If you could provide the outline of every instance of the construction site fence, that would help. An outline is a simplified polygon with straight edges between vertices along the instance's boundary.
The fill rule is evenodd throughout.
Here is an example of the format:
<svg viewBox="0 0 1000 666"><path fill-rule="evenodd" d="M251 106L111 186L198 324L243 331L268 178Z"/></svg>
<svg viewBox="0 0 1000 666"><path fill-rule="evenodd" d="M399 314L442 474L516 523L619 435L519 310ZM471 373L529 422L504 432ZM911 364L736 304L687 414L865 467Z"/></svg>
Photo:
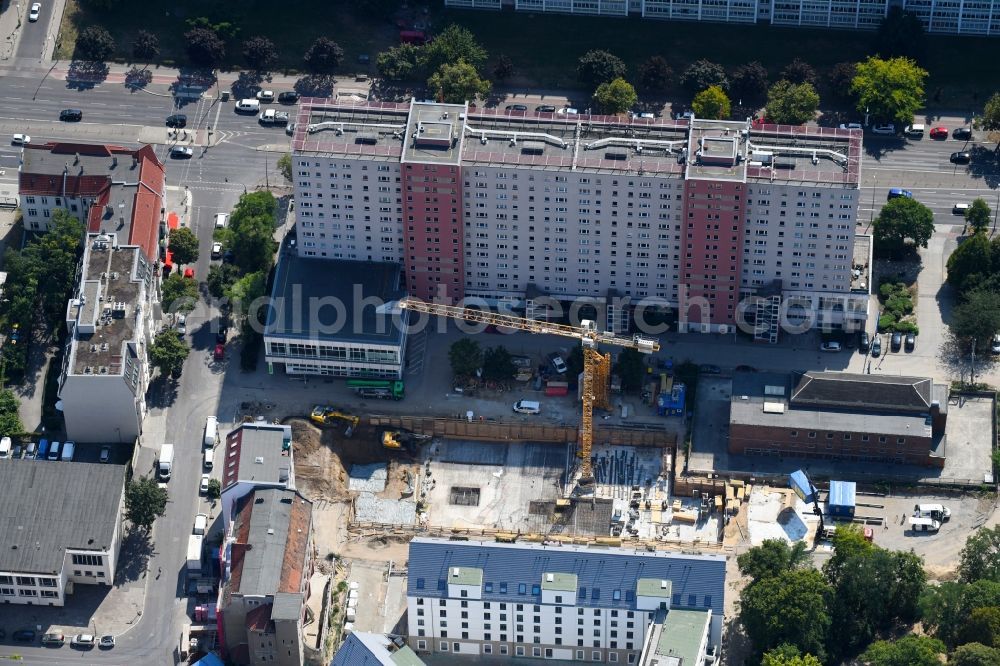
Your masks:
<svg viewBox="0 0 1000 666"><path fill-rule="evenodd" d="M449 528L429 526L390 524L371 522L352 522L348 524L348 535L359 538L395 537L401 539L409 539L416 536L443 538L462 541L491 541L575 545L591 547L618 547L649 551L664 550L692 553L729 553L732 549L719 543L706 541L654 541L628 538L587 535L523 533L515 533L489 528Z"/></svg>
<svg viewBox="0 0 1000 666"><path fill-rule="evenodd" d="M894 476L880 472L866 473L853 470L849 473L829 475L810 472L810 479L819 490L829 490L829 481L840 478L857 482L857 491L872 494L887 494L901 491L907 488L936 488L959 492L973 490L992 489L995 484L985 484L983 479L917 478L902 475ZM701 472L689 470L687 475L678 475L674 481L674 494L682 496L693 496L695 489L702 494L723 494L726 481L740 480L751 484L785 488L789 487L789 473L768 473L735 471L722 473Z"/></svg>
<svg viewBox="0 0 1000 666"><path fill-rule="evenodd" d="M549 443L574 443L578 441L578 427L569 425L554 425L539 423L505 422L493 419L472 420L457 418L387 415L372 415L366 419L371 426L405 430L418 434L446 438L501 442L519 441ZM594 427L594 444L667 448L675 449L677 441L676 435L665 431L662 426L654 424L646 425L637 424L624 427Z"/></svg>

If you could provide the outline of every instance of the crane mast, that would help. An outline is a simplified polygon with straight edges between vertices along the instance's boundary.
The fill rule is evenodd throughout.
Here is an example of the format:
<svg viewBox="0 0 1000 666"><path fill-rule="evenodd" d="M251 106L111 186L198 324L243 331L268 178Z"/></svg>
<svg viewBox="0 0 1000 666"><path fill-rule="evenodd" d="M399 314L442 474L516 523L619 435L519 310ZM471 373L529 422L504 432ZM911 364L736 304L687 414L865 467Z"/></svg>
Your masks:
<svg viewBox="0 0 1000 666"><path fill-rule="evenodd" d="M426 302L410 298L405 298L398 302L400 308L448 318L514 329L531 333L558 335L579 340L583 347L584 364L580 437L580 486L590 486L594 481L591 458L593 439L593 408L610 409L609 389L610 377L610 354L600 352L597 347L600 343L651 353L659 350L659 343L654 339L637 336L623 336L597 330L596 322L584 319L579 327L536 320L508 314L503 314L465 307Z"/></svg>

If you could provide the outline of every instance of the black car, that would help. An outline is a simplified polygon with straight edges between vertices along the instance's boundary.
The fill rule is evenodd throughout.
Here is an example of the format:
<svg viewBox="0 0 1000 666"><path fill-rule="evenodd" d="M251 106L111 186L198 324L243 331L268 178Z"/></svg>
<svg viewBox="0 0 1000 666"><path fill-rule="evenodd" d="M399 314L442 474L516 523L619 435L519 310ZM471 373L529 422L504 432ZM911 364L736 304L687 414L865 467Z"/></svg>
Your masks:
<svg viewBox="0 0 1000 666"><path fill-rule="evenodd" d="M736 372L741 372L754 373L758 371L755 367L748 365L738 365L735 369Z"/></svg>
<svg viewBox="0 0 1000 666"><path fill-rule="evenodd" d="M954 139L961 140L971 140L973 136L971 128L965 127L954 129L952 136Z"/></svg>
<svg viewBox="0 0 1000 666"><path fill-rule="evenodd" d="M166 117L166 126L173 128L182 128L186 127L187 119L186 114L174 114Z"/></svg>
<svg viewBox="0 0 1000 666"><path fill-rule="evenodd" d="M552 105L540 105L535 107L535 113L556 113L556 107Z"/></svg>
<svg viewBox="0 0 1000 666"><path fill-rule="evenodd" d="M906 352L910 352L914 351L915 345L915 334L911 332L906 334L904 343L904 347Z"/></svg>
<svg viewBox="0 0 1000 666"><path fill-rule="evenodd" d="M871 342L869 336L866 331L859 331L859 349L860 353L865 354L868 352L871 345Z"/></svg>
<svg viewBox="0 0 1000 666"><path fill-rule="evenodd" d="M82 120L83 114L82 110L76 109L65 109L60 112L59 119L62 121L77 122Z"/></svg>
<svg viewBox="0 0 1000 666"><path fill-rule="evenodd" d="M284 104L293 104L297 103L300 97L299 93L291 91L280 92L277 98L278 102Z"/></svg>
<svg viewBox="0 0 1000 666"><path fill-rule="evenodd" d="M702 364L698 367L700 372L706 374L721 374L721 369L719 366L712 364Z"/></svg>
<svg viewBox="0 0 1000 666"><path fill-rule="evenodd" d="M512 104L506 106L505 110L509 112L513 111L514 112L525 112L529 109L526 105L522 104Z"/></svg>
<svg viewBox="0 0 1000 666"><path fill-rule="evenodd" d="M14 641L26 643L34 642L37 633L33 630L23 629L13 632L12 637Z"/></svg>
<svg viewBox="0 0 1000 666"><path fill-rule="evenodd" d="M898 332L894 332L891 337L891 352L899 352L901 348L902 344L902 335Z"/></svg>
<svg viewBox="0 0 1000 666"><path fill-rule="evenodd" d="M969 164L971 161L971 152L956 152L951 154L950 159L951 162L957 164Z"/></svg>

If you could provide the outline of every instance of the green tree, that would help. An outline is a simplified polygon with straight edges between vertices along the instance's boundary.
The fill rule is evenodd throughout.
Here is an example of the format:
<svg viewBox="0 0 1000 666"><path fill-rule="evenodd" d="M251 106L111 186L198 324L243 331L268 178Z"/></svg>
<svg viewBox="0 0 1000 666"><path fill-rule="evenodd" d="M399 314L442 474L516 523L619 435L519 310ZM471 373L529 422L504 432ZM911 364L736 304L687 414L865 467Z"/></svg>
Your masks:
<svg viewBox="0 0 1000 666"><path fill-rule="evenodd" d="M818 81L818 77L814 68L810 64L797 57L782 69L780 79L788 81L795 85L808 84L814 88Z"/></svg>
<svg viewBox="0 0 1000 666"><path fill-rule="evenodd" d="M261 72L270 70L276 62L279 54L277 48L272 40L265 36L258 36L251 37L243 42L243 48L242 52L243 58L249 68Z"/></svg>
<svg viewBox="0 0 1000 666"><path fill-rule="evenodd" d="M673 76L673 71L665 59L662 56L656 55L650 57L640 65L637 78L638 88L645 94L654 94L664 92L669 84Z"/></svg>
<svg viewBox="0 0 1000 666"><path fill-rule="evenodd" d="M76 43L76 51L83 59L102 62L108 59L114 52L116 45L114 38L106 29L100 26L89 26L79 33Z"/></svg>
<svg viewBox="0 0 1000 666"><path fill-rule="evenodd" d="M449 350L449 359L453 375L457 377L470 377L475 376L477 371L481 369L484 355L478 342L466 336L452 344Z"/></svg>
<svg viewBox="0 0 1000 666"><path fill-rule="evenodd" d="M857 74L857 70L856 63L850 62L840 62L832 66L827 75L828 86L831 93L838 99L845 100L849 98L851 94L851 88L854 79Z"/></svg>
<svg viewBox="0 0 1000 666"><path fill-rule="evenodd" d="M501 81L505 81L513 76L515 72L514 64L510 58L505 54L501 54L497 57L497 61L493 68L493 75L496 80Z"/></svg>
<svg viewBox="0 0 1000 666"><path fill-rule="evenodd" d="M475 67L463 61L452 64L443 64L427 81L428 88L434 91L436 98L443 102L457 104L487 96L491 88L491 82L480 78Z"/></svg>
<svg viewBox="0 0 1000 666"><path fill-rule="evenodd" d="M0 436L8 436L20 434L24 432L24 428L19 416L19 411L20 401L17 395L10 389L2 389L0 392Z"/></svg>
<svg viewBox="0 0 1000 666"><path fill-rule="evenodd" d="M821 662L815 657L809 654L803 655L797 647L788 644L784 644L764 654L761 666L823 666Z"/></svg>
<svg viewBox="0 0 1000 666"><path fill-rule="evenodd" d="M189 60L195 66L213 68L224 60L226 54L224 41L214 30L204 27L195 27L183 34Z"/></svg>
<svg viewBox="0 0 1000 666"><path fill-rule="evenodd" d="M995 333L1000 332L1000 293L984 288L978 288L964 294L964 301L953 308L949 329L958 346L958 352L964 355L969 353L974 346L982 354L989 349L991 339ZM989 561L989 554L996 558L997 536L987 529L987 534L982 530L967 541L963 555L960 570L964 580L974 580L984 577L995 578L998 565L996 561Z"/></svg>
<svg viewBox="0 0 1000 666"><path fill-rule="evenodd" d="M956 288L960 294L970 291L983 284L992 272L992 264L993 250L991 242L985 233L975 233L974 235L963 240L947 259L947 283Z"/></svg>
<svg viewBox="0 0 1000 666"><path fill-rule="evenodd" d="M837 585L845 569L849 568L852 561L871 552L876 547L863 538L863 532L855 525L842 525L836 531L832 539L832 543L834 550L833 556L823 565L824 572L833 585Z"/></svg>
<svg viewBox="0 0 1000 666"><path fill-rule="evenodd" d="M166 488L161 488L154 478L148 476L131 479L126 485L125 494L125 514L128 521L136 528L148 533L156 519L165 514L168 495Z"/></svg>
<svg viewBox="0 0 1000 666"><path fill-rule="evenodd" d="M993 648L1000 647L1000 609L996 605L972 609L959 633L958 643L967 643L978 642Z"/></svg>
<svg viewBox="0 0 1000 666"><path fill-rule="evenodd" d="M914 198L898 197L889 201L884 205L874 223L873 234L876 254L883 257L900 257L910 252L917 247L925 247L934 232L933 212Z"/></svg>
<svg viewBox="0 0 1000 666"><path fill-rule="evenodd" d="M857 109L861 112L868 112L876 119L893 122L902 127L911 123L917 110L923 106L924 90L924 83L928 73L917 65L913 60L901 57L884 59L871 55L866 61L856 65L856 74L851 86L851 93L857 97Z"/></svg>
<svg viewBox="0 0 1000 666"><path fill-rule="evenodd" d="M235 212L231 217L227 245L234 254L234 261L244 274L258 272L267 273L273 264L277 243L273 240L274 224L274 213L263 215L250 215L243 217L237 217Z"/></svg>
<svg viewBox="0 0 1000 666"><path fill-rule="evenodd" d="M195 263L199 256L199 239L188 227L180 227L170 232L169 239L169 248L172 253L174 263L179 265Z"/></svg>
<svg viewBox="0 0 1000 666"><path fill-rule="evenodd" d="M208 276L206 280L208 290L211 296L218 299L224 297L226 293L239 278L240 274L239 268L235 265L230 263L210 265Z"/></svg>
<svg viewBox="0 0 1000 666"><path fill-rule="evenodd" d="M962 625L966 614L964 606L964 598L967 585L954 582L944 582L925 587L920 596L918 604L921 618L925 631L931 632L948 645L955 645L957 633Z"/></svg>
<svg viewBox="0 0 1000 666"><path fill-rule="evenodd" d="M626 348L619 352L615 366L615 373L619 375L623 391L632 392L640 389L645 376L646 367L644 355L635 349Z"/></svg>
<svg viewBox="0 0 1000 666"><path fill-rule="evenodd" d="M965 212L965 219L967 224L971 227L974 232L984 232L990 227L992 211L985 200L981 198L976 198Z"/></svg>
<svg viewBox="0 0 1000 666"><path fill-rule="evenodd" d="M729 99L721 87L713 85L696 94L692 102L691 106L697 117L705 119L727 119L731 114L731 104Z"/></svg>
<svg viewBox="0 0 1000 666"><path fill-rule="evenodd" d="M332 75L343 60L344 53L342 48L335 42L324 36L319 36L310 46L302 58L308 72L318 75Z"/></svg>
<svg viewBox="0 0 1000 666"><path fill-rule="evenodd" d="M724 90L728 90L729 82L724 69L721 65L701 58L688 66L682 74L680 82L684 88L693 94L711 87L716 86Z"/></svg>
<svg viewBox="0 0 1000 666"><path fill-rule="evenodd" d="M949 666L1000 666L1000 650L989 647L977 642L972 642L961 646L955 650L948 661Z"/></svg>
<svg viewBox="0 0 1000 666"><path fill-rule="evenodd" d="M277 161L277 166L279 171L287 182L292 180L292 162L290 153L284 153Z"/></svg>
<svg viewBox="0 0 1000 666"><path fill-rule="evenodd" d="M198 286L195 280L183 277L179 272L173 272L161 284L161 300L164 311L184 313L189 312L194 309L199 297Z"/></svg>
<svg viewBox="0 0 1000 666"><path fill-rule="evenodd" d="M982 113L975 121L975 126L979 129L990 131L995 131L1000 130L1000 92L996 92L986 102Z"/></svg>
<svg viewBox="0 0 1000 666"><path fill-rule="evenodd" d="M623 79L626 73L626 66L622 59L605 50L591 50L580 57L577 66L577 77L580 82L587 85L591 89L596 89L600 84L612 81L616 79Z"/></svg>
<svg viewBox="0 0 1000 666"><path fill-rule="evenodd" d="M256 306L260 299L266 296L266 287L267 277L265 273L259 271L257 272L249 273L232 283L225 293L236 315L245 318Z"/></svg>
<svg viewBox="0 0 1000 666"><path fill-rule="evenodd" d="M944 644L939 640L925 636L908 635L896 641L887 641L881 640L874 643L860 656L861 661L871 666L941 666L940 655L946 651Z"/></svg>
<svg viewBox="0 0 1000 666"><path fill-rule="evenodd" d="M376 67L380 75L388 81L399 81L406 80L416 76L421 69L420 62L421 48L409 43L402 43L378 54L376 58Z"/></svg>
<svg viewBox="0 0 1000 666"><path fill-rule="evenodd" d="M983 527L967 538L966 543L961 552L959 569L960 579L965 582L972 582L984 579L993 581L1000 582L1000 525L992 528ZM993 294L994 306L1000 309L1000 294ZM992 331L1000 330L999 326Z"/></svg>
<svg viewBox="0 0 1000 666"><path fill-rule="evenodd" d="M740 571L743 576L750 579L751 584L765 579L774 577L784 572L802 568L810 565L810 557L804 541L798 541L792 546L785 539L767 539L759 546L752 548L738 556L737 563Z"/></svg>
<svg viewBox="0 0 1000 666"><path fill-rule="evenodd" d="M449 26L435 36L433 40L422 48L422 64L426 71L436 72L444 65L455 65L460 62L469 63L478 73L485 64L488 58L488 53L476 40L472 32L464 27L454 24Z"/></svg>
<svg viewBox="0 0 1000 666"><path fill-rule="evenodd" d="M599 84L593 96L594 103L600 112L611 115L624 113L634 106L638 98L633 86L622 78L617 78L609 82Z"/></svg>
<svg viewBox="0 0 1000 666"><path fill-rule="evenodd" d="M221 496L221 482L217 479L213 478L208 481L208 487L206 493L206 498L213 501L218 500Z"/></svg>
<svg viewBox="0 0 1000 666"><path fill-rule="evenodd" d="M919 60L923 57L926 47L926 32L922 22L918 16L912 12L905 11L901 5L892 5L881 22L873 41L873 51L888 56L902 56Z"/></svg>
<svg viewBox="0 0 1000 666"><path fill-rule="evenodd" d="M730 94L742 103L755 104L765 99L768 89L768 72L759 61L751 61L736 68L730 78Z"/></svg>
<svg viewBox="0 0 1000 666"><path fill-rule="evenodd" d="M787 80L781 80L769 89L766 111L766 117L775 124L800 125L814 119L821 99L810 83L795 84Z"/></svg>
<svg viewBox="0 0 1000 666"><path fill-rule="evenodd" d="M135 39L132 44L132 56L138 61L149 63L157 59L160 53L160 47L158 37L155 33L145 30L137 30Z"/></svg>
<svg viewBox="0 0 1000 666"><path fill-rule="evenodd" d="M793 645L803 652L815 655L822 661L826 656L825 640L830 624L830 617L827 610L832 594L831 588L818 570L809 568L786 571L772 577L763 579L745 588L741 594L739 616L748 636L757 650L763 653L783 644Z"/></svg>
<svg viewBox="0 0 1000 666"><path fill-rule="evenodd" d="M516 372L516 368L507 349L502 346L496 346L486 350L483 354L482 370L483 378L498 381L506 381L512 378Z"/></svg>
<svg viewBox="0 0 1000 666"><path fill-rule="evenodd" d="M168 329L158 333L149 349L150 363L159 370L162 376L178 377L182 371L183 365L190 351L188 344L180 338L173 329Z"/></svg>

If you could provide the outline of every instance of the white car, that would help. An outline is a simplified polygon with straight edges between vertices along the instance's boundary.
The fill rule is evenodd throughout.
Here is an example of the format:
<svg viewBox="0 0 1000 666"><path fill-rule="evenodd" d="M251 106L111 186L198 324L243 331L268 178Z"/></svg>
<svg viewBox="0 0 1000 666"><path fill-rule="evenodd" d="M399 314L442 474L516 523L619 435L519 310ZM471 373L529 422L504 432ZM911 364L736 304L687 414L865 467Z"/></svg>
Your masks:
<svg viewBox="0 0 1000 666"><path fill-rule="evenodd" d="M199 493L203 495L207 494L210 478L210 474L202 474L199 489Z"/></svg>
<svg viewBox="0 0 1000 666"><path fill-rule="evenodd" d="M894 135L896 131L894 124L890 123L873 126L871 131L875 134L886 135Z"/></svg>
<svg viewBox="0 0 1000 666"><path fill-rule="evenodd" d="M39 20L41 4L37 2L31 5L28 18L29 22L35 22Z"/></svg>
<svg viewBox="0 0 1000 666"><path fill-rule="evenodd" d="M567 107L557 110L557 114L568 115L578 115L579 111L574 108Z"/></svg>
<svg viewBox="0 0 1000 666"><path fill-rule="evenodd" d="M177 316L176 330L178 334L182 336L186 334L186 315L182 314Z"/></svg>
<svg viewBox="0 0 1000 666"><path fill-rule="evenodd" d="M843 123L839 125L839 129L851 130L856 129L864 129L860 123Z"/></svg>
<svg viewBox="0 0 1000 666"><path fill-rule="evenodd" d="M97 641L94 635L90 634L76 634L71 642L71 647L90 648L94 647Z"/></svg>
<svg viewBox="0 0 1000 666"><path fill-rule="evenodd" d="M567 367L565 362L559 354L554 351L550 356L550 363L552 364L553 368L558 374L562 374L567 371Z"/></svg>
<svg viewBox="0 0 1000 666"><path fill-rule="evenodd" d="M274 101L275 97L275 93L270 90L262 90L256 93L256 99L263 103L270 103Z"/></svg>
<svg viewBox="0 0 1000 666"><path fill-rule="evenodd" d="M294 134L296 123L293 122L286 125L285 130L286 134L290 136Z"/></svg>
<svg viewBox="0 0 1000 666"><path fill-rule="evenodd" d="M221 213L215 215L215 228L219 229L227 227L227 225L229 214Z"/></svg>
<svg viewBox="0 0 1000 666"><path fill-rule="evenodd" d="M26 145L31 143L31 136L24 134L14 134L11 141L13 145Z"/></svg>
<svg viewBox="0 0 1000 666"><path fill-rule="evenodd" d="M993 335L991 343L991 353L996 355L1000 354L1000 333Z"/></svg>
<svg viewBox="0 0 1000 666"><path fill-rule="evenodd" d="M214 242L211 248L211 259L217 259L221 258L223 249L222 243Z"/></svg>
<svg viewBox="0 0 1000 666"><path fill-rule="evenodd" d="M822 343L820 350L824 352L840 352L842 348L841 343L835 341L831 341Z"/></svg>
<svg viewBox="0 0 1000 666"><path fill-rule="evenodd" d="M180 159L192 158L194 152L192 148L187 146L175 146L171 148L170 154L171 158Z"/></svg>

